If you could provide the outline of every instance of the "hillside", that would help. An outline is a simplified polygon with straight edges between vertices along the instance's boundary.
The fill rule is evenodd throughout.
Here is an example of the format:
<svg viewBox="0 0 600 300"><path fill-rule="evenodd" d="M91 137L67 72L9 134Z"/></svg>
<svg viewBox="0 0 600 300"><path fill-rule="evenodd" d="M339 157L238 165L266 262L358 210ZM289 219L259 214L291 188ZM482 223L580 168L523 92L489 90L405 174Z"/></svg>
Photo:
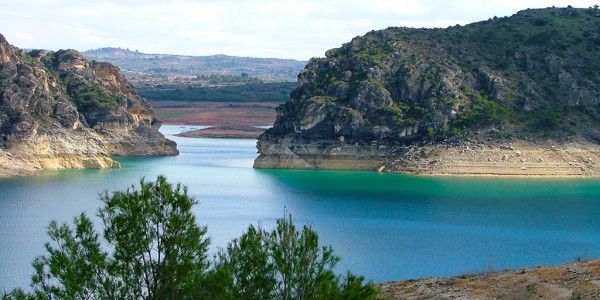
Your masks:
<svg viewBox="0 0 600 300"><path fill-rule="evenodd" d="M146 54L119 48L102 48L83 52L88 59L108 62L117 66L122 70L124 75L132 84L141 97L151 100L164 101L225 102L275 102L284 103L289 97L290 92L297 87L296 80L297 75L307 62L285 59L238 57L222 55L204 56L186 56L163 54Z"/></svg>
<svg viewBox="0 0 600 300"><path fill-rule="evenodd" d="M148 104L141 99L115 66L102 62L88 61L76 50L62 50L55 52L36 51L28 52L12 46L0 34L0 176L23 175L33 174L36 170L74 168L95 168L118 167L118 163L109 157L116 156L174 155L178 153L174 142L168 140L157 130L160 125Z"/></svg>
<svg viewBox="0 0 600 300"><path fill-rule="evenodd" d="M200 56L190 56L163 54L147 54L120 48L101 48L87 51L83 53L86 58L101 61L109 62L120 67L127 76L134 75L141 75L160 76L168 78L177 77L187 77L191 78L203 75L209 76L214 74L227 75L239 75L243 73L267 81L295 81L299 71L305 66L306 62L288 59L241 57L222 55Z"/></svg>
<svg viewBox="0 0 600 300"><path fill-rule="evenodd" d="M325 58L312 59L299 76L299 86L292 94L292 100L279 108L279 116L273 127L260 138L258 148L261 155L254 165L259 168L301 168L374 169L424 174L497 175L547 175L554 168L562 170L557 175L600 176L598 167L600 132L600 12L597 8L582 9L568 8L526 10L509 17L442 29L391 28L371 32L327 53ZM488 149L486 155L476 149Z"/></svg>

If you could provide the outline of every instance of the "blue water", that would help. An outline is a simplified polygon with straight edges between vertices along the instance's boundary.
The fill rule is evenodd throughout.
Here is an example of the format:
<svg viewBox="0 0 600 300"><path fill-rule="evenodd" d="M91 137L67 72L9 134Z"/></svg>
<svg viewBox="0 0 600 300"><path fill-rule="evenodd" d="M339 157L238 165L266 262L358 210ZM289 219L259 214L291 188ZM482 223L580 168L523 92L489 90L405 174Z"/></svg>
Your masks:
<svg viewBox="0 0 600 300"><path fill-rule="evenodd" d="M195 208L199 223L207 226L212 239L211 252L223 246L250 225L260 223L267 228L273 226L274 220L290 211L297 223L310 224L318 231L323 242L332 245L341 258L339 272L350 270L376 282L431 276L457 275L462 273L562 263L581 258L600 257L600 180L527 180L519 179L419 177L364 172L270 171L251 169L256 153L254 140L201 139L178 138L170 135L186 129L179 126L165 126L162 130L178 143L181 154L176 157L133 159L121 159L122 168L111 170L76 170L44 173L39 176L0 180L0 291L18 286L27 287L32 270L31 263L34 257L43 253L46 226L51 219L67 222L82 211L94 215L100 205L97 195L104 190L122 189L137 183L142 176L152 179L162 173L171 180L184 183L200 203Z"/></svg>

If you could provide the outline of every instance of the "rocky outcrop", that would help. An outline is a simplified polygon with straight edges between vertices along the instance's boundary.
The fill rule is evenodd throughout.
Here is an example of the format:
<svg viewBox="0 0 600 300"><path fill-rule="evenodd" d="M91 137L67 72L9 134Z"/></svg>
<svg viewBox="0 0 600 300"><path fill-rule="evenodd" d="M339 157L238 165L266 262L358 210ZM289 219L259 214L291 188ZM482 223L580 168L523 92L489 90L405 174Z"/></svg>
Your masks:
<svg viewBox="0 0 600 300"><path fill-rule="evenodd" d="M132 87L121 75L118 69L110 64L86 60L79 52L72 50L62 50L55 52L34 51L28 52L12 46L0 34L0 170L0 176L31 174L37 170L46 169L119 167L110 156L139 155L174 155L178 153L174 142L166 139L157 130L160 124L154 117L151 108L137 95Z"/></svg>
<svg viewBox="0 0 600 300"><path fill-rule="evenodd" d="M394 161L406 161L405 156L412 149L440 145L440 150L471 139L480 144L527 141L532 146L554 141L559 144L575 143L583 147L597 147L600 139L600 59L600 14L598 9L549 8L523 11L511 17L491 19L487 21L444 29L391 28L370 32L338 48L327 51L324 58L313 58L298 77L299 87L292 92L290 101L278 108L278 116L274 126L259 138L257 147L260 155L255 164L256 168L340 168L340 164L327 164L344 156L343 169L382 169L411 172L412 166ZM351 161L369 161L373 163L352 166ZM398 165L407 165L404 170Z"/></svg>

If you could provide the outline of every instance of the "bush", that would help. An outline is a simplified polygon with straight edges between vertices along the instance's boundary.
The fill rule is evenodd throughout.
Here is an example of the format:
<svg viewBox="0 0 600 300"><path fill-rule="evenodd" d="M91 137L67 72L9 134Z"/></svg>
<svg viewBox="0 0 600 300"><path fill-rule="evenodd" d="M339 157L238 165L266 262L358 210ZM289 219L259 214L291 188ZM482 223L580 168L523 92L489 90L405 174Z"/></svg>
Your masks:
<svg viewBox="0 0 600 300"><path fill-rule="evenodd" d="M119 96L109 94L108 92L98 85L94 84L87 84L78 79L72 78L70 79L65 79L67 87L67 92L71 100L76 106L79 111L85 114L96 109L116 108L123 100L119 98Z"/></svg>
<svg viewBox="0 0 600 300"><path fill-rule="evenodd" d="M533 113L531 121L532 128L539 130L556 130L559 126L560 122L560 118L559 114L555 111L550 109L544 109Z"/></svg>
<svg viewBox="0 0 600 300"><path fill-rule="evenodd" d="M131 188L123 192L105 193L101 196L104 206L98 211L105 227L102 237L95 231L92 221L84 213L75 218L72 226L51 222L47 231L51 241L45 245L46 254L35 259L31 294L17 288L2 299L375 299L380 291L371 283L365 283L363 277L347 274L343 279L332 270L338 261L331 248L320 246L317 233L306 225L298 232L290 217L278 220L276 228L270 232L252 225L241 237L231 242L227 248L220 251L211 267L207 258L209 239L205 237L207 228L197 226L191 210L196 201L187 194L187 189L179 185L173 186L161 175L155 182L141 181L139 189Z"/></svg>
<svg viewBox="0 0 600 300"><path fill-rule="evenodd" d="M465 110L462 114L458 116L453 125L457 128L464 130L476 127L482 127L499 125L506 121L510 118L511 114L510 110L506 107L496 102L481 94L477 94L472 101L471 107Z"/></svg>
<svg viewBox="0 0 600 300"><path fill-rule="evenodd" d="M530 114L529 118L529 122L527 123L527 127L530 131L534 132L543 133L544 136L549 137L553 135L558 129L559 131L561 121L560 116L557 112L551 109L543 109L534 112Z"/></svg>
<svg viewBox="0 0 600 300"><path fill-rule="evenodd" d="M389 124L393 124L400 127L408 126L412 126L420 120L427 114L427 110L418 104L406 104L401 102L399 103L395 103L391 106L387 106L380 110L378 116L380 119L380 123L384 125Z"/></svg>

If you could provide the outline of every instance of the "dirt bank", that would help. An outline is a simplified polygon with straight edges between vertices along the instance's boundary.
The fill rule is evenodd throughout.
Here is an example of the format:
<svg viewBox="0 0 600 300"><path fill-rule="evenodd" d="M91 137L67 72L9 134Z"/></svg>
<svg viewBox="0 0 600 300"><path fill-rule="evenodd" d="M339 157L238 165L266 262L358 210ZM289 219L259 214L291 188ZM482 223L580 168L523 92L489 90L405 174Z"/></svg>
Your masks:
<svg viewBox="0 0 600 300"><path fill-rule="evenodd" d="M393 299L558 299L600 299L600 260L594 260L559 266L517 270L475 275L467 275L449 278L433 278L385 283L381 285L383 292Z"/></svg>

